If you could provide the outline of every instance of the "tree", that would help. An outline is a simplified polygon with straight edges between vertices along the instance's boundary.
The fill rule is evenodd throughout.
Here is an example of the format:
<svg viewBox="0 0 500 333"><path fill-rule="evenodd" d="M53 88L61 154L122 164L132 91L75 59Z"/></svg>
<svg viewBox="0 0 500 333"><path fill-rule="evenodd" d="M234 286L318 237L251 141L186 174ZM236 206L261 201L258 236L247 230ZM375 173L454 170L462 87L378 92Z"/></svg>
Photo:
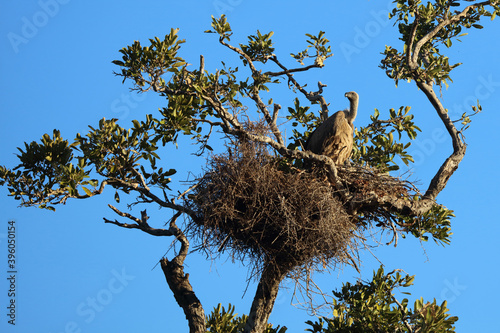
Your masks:
<svg viewBox="0 0 500 333"><path fill-rule="evenodd" d="M323 95L324 83L318 82L318 91L308 92L295 76L301 72L323 67L331 52L323 32L307 36L308 48L292 56L302 65L291 69L273 54L272 33L249 36L248 45L230 45L232 31L224 16L213 20L211 32L218 34L220 43L234 52L251 72L247 77L237 69L226 67L213 73L205 72L203 56L198 69L191 69L177 53L182 43L173 29L164 39L150 39L151 45L143 46L138 42L121 50L123 58L114 63L122 68L117 74L131 81L138 92L153 91L166 98L167 103L158 116L148 115L143 121L135 120L131 129L120 127L115 119L102 121L85 136L79 136L71 143L61 137L59 132L43 136L41 143L33 142L20 149L20 165L12 170L4 167L0 171L2 182L22 205L51 209L71 198L85 199L102 193L107 187L115 189L117 203L124 194L137 195L129 205L154 204L173 211L168 230L150 226L146 209L137 216L109 205L119 216L132 221L127 223L105 218L106 222L160 236L173 236L182 245L174 259L161 261L163 271L176 300L185 312L192 332L205 331L205 314L184 272L183 262L188 252L189 239L201 240L202 249L216 253L227 249L235 258L251 258L260 281L245 331L261 332L265 328L281 281L287 276L308 280L311 272L344 263L356 265L356 244L363 241L363 232L370 227L393 233L395 244L399 235L410 234L419 238L430 237L444 243L449 242L451 211L434 201L466 153L462 134L465 127L457 129L434 91L434 86L445 84L453 67L437 47L443 44L448 47L463 29L476 25L481 16L497 14L498 8L495 2L476 3L455 14L451 8L461 6L457 1L441 1L425 6L417 2L400 1L394 12L405 46L402 53L388 46L382 66L393 80L413 80L424 93L442 120L452 139L454 151L445 161L423 195L413 184L387 174L399 167L397 163L412 163L408 150L410 142L400 141L414 138L418 130L407 107L391 110L389 120L379 120L380 113L376 110L371 125L357 130L352 166L335 166L329 158L301 150L302 143L320 120L302 102L320 106L322 115L328 112L328 104ZM197 141L201 155L212 149L214 130L220 130L228 142L227 153L211 157L211 168L183 193L170 193L168 183L176 170L157 167L159 145L177 144L179 132ZM285 80L297 95L288 111L294 132L287 146L278 118L281 106L263 98L272 86L281 84ZM179 228L176 220L183 214L189 217L186 228ZM303 159L320 166L312 170L303 168ZM247 101L258 111L256 115L244 105ZM470 119L465 113L461 120L466 127ZM489 5L495 9L491 14L483 7ZM303 65L310 58L315 63ZM302 134L298 125L306 129Z"/></svg>

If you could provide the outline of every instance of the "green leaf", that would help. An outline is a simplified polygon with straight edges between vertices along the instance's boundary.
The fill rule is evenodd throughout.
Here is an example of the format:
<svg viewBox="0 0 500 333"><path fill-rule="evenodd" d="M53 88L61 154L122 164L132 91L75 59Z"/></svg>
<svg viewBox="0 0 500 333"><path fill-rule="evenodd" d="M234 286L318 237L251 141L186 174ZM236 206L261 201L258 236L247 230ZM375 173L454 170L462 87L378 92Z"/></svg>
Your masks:
<svg viewBox="0 0 500 333"><path fill-rule="evenodd" d="M84 191L88 196L92 196L92 192L88 189L86 187L82 187L82 188Z"/></svg>

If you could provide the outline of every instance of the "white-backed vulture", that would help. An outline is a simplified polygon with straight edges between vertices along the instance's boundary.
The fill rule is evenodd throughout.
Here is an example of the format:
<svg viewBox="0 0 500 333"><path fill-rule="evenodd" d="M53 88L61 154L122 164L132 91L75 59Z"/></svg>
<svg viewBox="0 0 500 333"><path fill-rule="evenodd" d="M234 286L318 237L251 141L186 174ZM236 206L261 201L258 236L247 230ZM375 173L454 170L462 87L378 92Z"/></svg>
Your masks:
<svg viewBox="0 0 500 333"><path fill-rule="evenodd" d="M327 119L312 132L307 141L305 148L314 153L324 155L330 157L336 165L342 165L351 157L353 142L353 132L354 128L353 123L357 113L359 96L356 92L352 91L344 94L350 100L350 106L349 110L338 111Z"/></svg>

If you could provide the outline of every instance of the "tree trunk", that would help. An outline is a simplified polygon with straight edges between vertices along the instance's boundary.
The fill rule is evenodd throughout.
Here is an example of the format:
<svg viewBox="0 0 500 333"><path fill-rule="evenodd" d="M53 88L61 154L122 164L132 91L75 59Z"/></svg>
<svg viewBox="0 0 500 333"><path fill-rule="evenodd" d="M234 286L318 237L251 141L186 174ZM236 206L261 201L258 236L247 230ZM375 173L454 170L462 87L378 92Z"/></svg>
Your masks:
<svg viewBox="0 0 500 333"><path fill-rule="evenodd" d="M195 294L189 280L189 274L184 274L183 266L177 262L178 256L171 261L168 261L165 257L161 261L161 266L169 286L172 291L177 302L184 312L189 324L190 333L205 333L206 331L205 314L201 303Z"/></svg>
<svg viewBox="0 0 500 333"><path fill-rule="evenodd" d="M281 269L275 264L269 264L268 262L263 270L252 305L244 331L244 333L262 333L265 329L276 299L280 283L285 275L286 271Z"/></svg>

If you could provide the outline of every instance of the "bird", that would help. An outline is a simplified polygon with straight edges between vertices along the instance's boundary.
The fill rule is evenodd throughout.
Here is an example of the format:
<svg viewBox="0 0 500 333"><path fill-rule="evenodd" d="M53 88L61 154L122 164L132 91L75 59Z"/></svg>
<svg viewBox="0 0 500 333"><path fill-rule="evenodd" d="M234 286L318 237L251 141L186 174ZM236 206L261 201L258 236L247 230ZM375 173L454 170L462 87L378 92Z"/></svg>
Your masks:
<svg viewBox="0 0 500 333"><path fill-rule="evenodd" d="M330 157L336 165L343 165L350 157L352 152L354 127L353 122L357 114L359 97L356 92L352 91L345 93L351 104L349 109L339 111L328 118L313 131L306 142L305 149L317 154L324 155Z"/></svg>

